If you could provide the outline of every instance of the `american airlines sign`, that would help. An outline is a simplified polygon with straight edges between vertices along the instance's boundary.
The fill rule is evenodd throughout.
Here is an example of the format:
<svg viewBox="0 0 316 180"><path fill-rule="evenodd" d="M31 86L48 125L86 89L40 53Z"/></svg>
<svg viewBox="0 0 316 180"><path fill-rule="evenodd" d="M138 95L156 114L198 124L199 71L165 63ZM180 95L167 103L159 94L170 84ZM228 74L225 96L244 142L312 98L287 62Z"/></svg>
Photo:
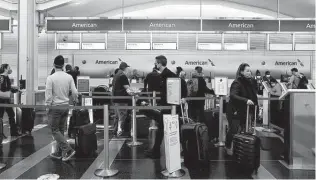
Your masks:
<svg viewBox="0 0 316 180"><path fill-rule="evenodd" d="M122 29L122 21L119 19L47 19L47 32L68 31L121 31Z"/></svg>

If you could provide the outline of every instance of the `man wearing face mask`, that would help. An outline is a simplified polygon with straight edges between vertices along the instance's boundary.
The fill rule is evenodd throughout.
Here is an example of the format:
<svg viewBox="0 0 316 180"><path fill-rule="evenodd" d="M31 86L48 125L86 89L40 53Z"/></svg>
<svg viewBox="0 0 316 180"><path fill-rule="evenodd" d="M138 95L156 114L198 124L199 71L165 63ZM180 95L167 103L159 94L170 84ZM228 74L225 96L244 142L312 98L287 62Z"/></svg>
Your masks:
<svg viewBox="0 0 316 180"><path fill-rule="evenodd" d="M167 80L168 78L177 77L176 74L175 74L166 67L167 65L167 59L165 56L161 55L156 57L155 68L159 69L161 79L160 86L160 94L161 98L160 103L161 106L168 106L167 99ZM164 134L163 114L169 114L172 112L169 110L161 110L161 117L157 120L156 120L158 124L158 129L156 137L154 146L152 149L145 152L145 155L151 158L160 158L160 146L162 142Z"/></svg>
<svg viewBox="0 0 316 180"><path fill-rule="evenodd" d="M0 103L3 104L11 104L10 100L12 92L13 93L15 93L19 90L12 88L10 79L8 75L12 73L12 71L9 65L7 64L2 64L0 68ZM9 108L4 107L0 107L0 146L2 143L2 141L5 137L3 133L3 115L6 110L7 113L9 118L9 122L10 126L11 136L18 136L22 135L18 132L18 128L17 125L15 121L15 114L12 107L7 107Z"/></svg>
<svg viewBox="0 0 316 180"><path fill-rule="evenodd" d="M270 86L271 84L271 82L274 78L271 76L270 71L266 71L265 74L264 78L263 76L263 81L267 82Z"/></svg>

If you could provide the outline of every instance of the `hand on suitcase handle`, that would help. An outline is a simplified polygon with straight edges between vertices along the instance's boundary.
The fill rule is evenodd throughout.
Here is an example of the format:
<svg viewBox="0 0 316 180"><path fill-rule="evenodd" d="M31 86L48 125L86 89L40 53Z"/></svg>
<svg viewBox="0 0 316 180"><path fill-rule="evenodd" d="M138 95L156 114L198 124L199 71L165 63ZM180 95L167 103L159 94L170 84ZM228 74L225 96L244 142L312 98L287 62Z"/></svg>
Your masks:
<svg viewBox="0 0 316 180"><path fill-rule="evenodd" d="M254 105L254 102L249 99L247 102L247 105Z"/></svg>

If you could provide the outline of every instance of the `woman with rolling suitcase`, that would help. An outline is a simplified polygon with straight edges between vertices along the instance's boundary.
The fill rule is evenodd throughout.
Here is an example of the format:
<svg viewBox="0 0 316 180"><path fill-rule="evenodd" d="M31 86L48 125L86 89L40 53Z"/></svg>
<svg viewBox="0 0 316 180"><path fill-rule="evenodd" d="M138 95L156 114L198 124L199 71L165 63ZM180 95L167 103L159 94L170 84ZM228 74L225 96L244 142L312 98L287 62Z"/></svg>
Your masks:
<svg viewBox="0 0 316 180"><path fill-rule="evenodd" d="M229 130L226 137L226 151L228 155L233 155L233 143L232 143L234 135L244 130L246 124L247 114L247 105L258 105L258 99L256 93L256 88L252 81L251 70L249 65L243 62L239 67L237 71L236 78L232 84L230 90L230 100L228 104L227 111L226 113L229 125ZM253 113L255 111L250 111L249 119L252 119Z"/></svg>

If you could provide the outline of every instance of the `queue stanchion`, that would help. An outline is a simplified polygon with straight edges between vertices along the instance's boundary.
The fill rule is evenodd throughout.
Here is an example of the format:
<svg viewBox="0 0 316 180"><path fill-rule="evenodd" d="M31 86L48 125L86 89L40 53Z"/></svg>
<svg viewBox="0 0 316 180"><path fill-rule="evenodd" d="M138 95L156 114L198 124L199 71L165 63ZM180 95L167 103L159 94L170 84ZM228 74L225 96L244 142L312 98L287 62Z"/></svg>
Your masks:
<svg viewBox="0 0 316 180"><path fill-rule="evenodd" d="M136 114L136 109L133 109L132 112L132 141L126 144L129 146L138 146L143 144L142 142L138 142L137 139L137 129ZM135 96L132 96L132 106L135 107L136 105L136 103Z"/></svg>
<svg viewBox="0 0 316 180"><path fill-rule="evenodd" d="M109 158L109 126L108 128L109 122L109 110L108 105L104 105L104 153L105 157L104 162L104 169L98 169L95 171L95 175L99 177L111 177L117 175L119 171L115 169L110 169Z"/></svg>
<svg viewBox="0 0 316 180"><path fill-rule="evenodd" d="M225 146L223 128L223 105L224 97L222 96L220 96L220 102L219 106L220 104L219 113L219 142L214 145L217 147L221 147Z"/></svg>
<svg viewBox="0 0 316 180"><path fill-rule="evenodd" d="M157 130L158 128L156 124L156 122L153 118L153 120L151 120L151 125L149 129L152 130L152 129ZM157 106L156 99L156 91L153 91L153 100L152 104L153 106Z"/></svg>

